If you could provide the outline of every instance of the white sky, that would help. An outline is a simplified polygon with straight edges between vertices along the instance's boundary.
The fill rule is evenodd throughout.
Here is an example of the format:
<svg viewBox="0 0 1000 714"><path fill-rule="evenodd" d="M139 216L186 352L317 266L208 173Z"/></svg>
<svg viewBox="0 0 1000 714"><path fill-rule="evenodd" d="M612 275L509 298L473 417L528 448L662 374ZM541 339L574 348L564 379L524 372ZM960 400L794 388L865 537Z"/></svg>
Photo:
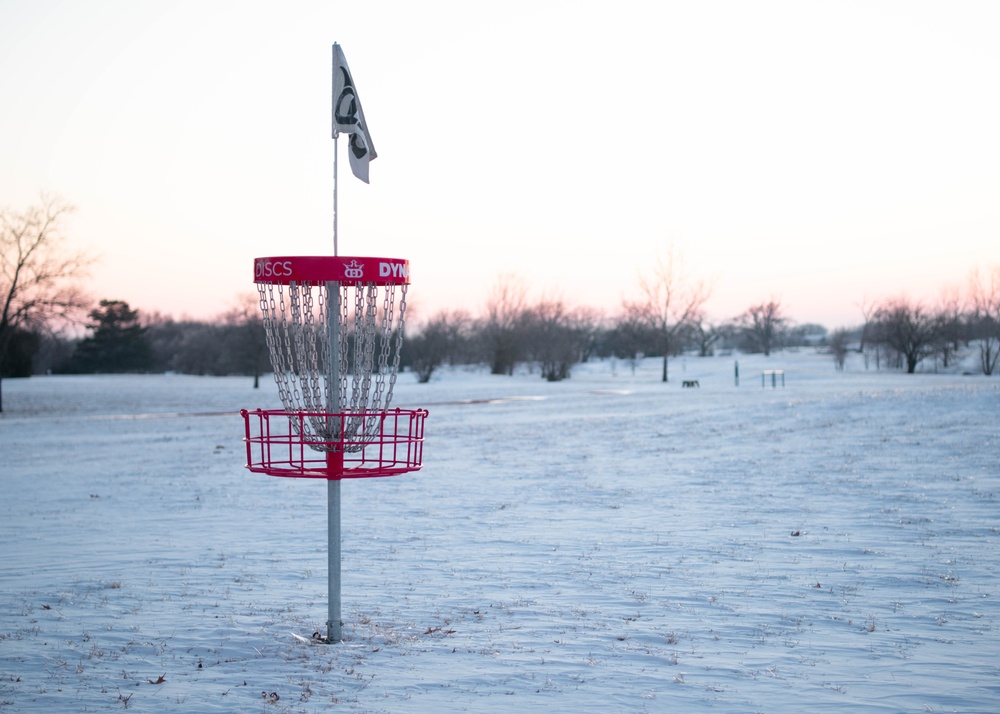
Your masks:
<svg viewBox="0 0 1000 714"><path fill-rule="evenodd" d="M344 46L378 153L368 186L351 177L341 140L339 253L410 259L415 319L446 307L479 311L498 275L516 273L534 292L616 312L623 297L637 297L636 281L673 243L693 275L715 281L707 310L713 319L729 319L754 303L775 296L794 320L834 327L859 323L861 301L904 294L933 303L946 288L964 285L970 270L1000 264L1000 2L808 2L545 2L384 2L207 0L199 2L0 0L0 204L23 209L47 190L78 206L68 228L73 244L101 257L89 286L94 295L177 316L214 317L252 290L252 259L258 255L332 255L331 44Z"/></svg>

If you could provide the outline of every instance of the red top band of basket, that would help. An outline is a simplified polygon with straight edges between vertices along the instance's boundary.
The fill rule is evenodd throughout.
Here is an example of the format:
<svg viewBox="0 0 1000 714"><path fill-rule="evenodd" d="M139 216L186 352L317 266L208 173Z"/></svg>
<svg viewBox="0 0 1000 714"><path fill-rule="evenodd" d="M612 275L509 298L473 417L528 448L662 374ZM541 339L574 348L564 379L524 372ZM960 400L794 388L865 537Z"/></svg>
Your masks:
<svg viewBox="0 0 1000 714"><path fill-rule="evenodd" d="M381 285L400 285L409 284L409 264L407 260L392 258L341 256L287 256L256 258L254 262L254 283L276 284L336 282L351 285L370 283Z"/></svg>

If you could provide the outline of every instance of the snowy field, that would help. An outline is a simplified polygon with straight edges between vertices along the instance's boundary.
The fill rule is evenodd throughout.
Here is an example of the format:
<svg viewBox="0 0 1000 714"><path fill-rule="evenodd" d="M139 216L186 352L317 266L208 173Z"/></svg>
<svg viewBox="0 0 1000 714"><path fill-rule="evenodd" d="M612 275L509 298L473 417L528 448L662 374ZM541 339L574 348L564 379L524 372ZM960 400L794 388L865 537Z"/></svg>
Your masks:
<svg viewBox="0 0 1000 714"><path fill-rule="evenodd" d="M535 375L492 377L482 372L447 371L425 386L401 374L394 405L429 408L424 469L415 475L343 482L343 644L305 645L295 637L324 629L326 614L326 482L274 478L245 471L240 408L279 407L270 378L254 391L250 379L177 376L39 377L4 381L0 446L0 712L532 712L998 712L1000 696L1000 377L866 372L858 362L838 374L830 357L803 353L739 357L742 385L734 387L733 357L673 359L669 385L659 382L659 360L646 361L634 375L625 363L581 365L567 382L548 384ZM785 369L786 387L761 387L761 369Z"/></svg>

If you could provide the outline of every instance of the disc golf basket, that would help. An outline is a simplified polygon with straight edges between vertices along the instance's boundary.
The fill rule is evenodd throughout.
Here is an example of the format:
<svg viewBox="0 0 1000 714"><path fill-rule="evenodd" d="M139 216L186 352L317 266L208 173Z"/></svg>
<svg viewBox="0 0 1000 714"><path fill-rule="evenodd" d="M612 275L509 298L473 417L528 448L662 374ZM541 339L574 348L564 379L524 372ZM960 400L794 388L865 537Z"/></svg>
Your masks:
<svg viewBox="0 0 1000 714"><path fill-rule="evenodd" d="M249 471L284 477L326 479L328 483L329 607L326 642L341 641L340 594L340 484L343 479L393 476L421 469L426 410L390 408L402 343L409 269L406 260L341 256L307 257L257 257L254 269L268 348L283 410L241 410L245 422L247 465Z"/></svg>

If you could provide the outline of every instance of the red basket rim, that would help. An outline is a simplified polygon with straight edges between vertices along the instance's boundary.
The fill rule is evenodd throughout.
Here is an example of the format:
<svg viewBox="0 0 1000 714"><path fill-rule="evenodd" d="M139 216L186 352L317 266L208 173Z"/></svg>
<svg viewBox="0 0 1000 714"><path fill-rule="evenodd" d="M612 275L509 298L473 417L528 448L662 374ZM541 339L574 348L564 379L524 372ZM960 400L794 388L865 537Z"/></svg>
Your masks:
<svg viewBox="0 0 1000 714"><path fill-rule="evenodd" d="M389 286L409 284L409 263L406 259L375 257L341 256L279 256L275 257L259 257L254 259L254 282L260 284L275 284L336 282L347 285L370 284Z"/></svg>

